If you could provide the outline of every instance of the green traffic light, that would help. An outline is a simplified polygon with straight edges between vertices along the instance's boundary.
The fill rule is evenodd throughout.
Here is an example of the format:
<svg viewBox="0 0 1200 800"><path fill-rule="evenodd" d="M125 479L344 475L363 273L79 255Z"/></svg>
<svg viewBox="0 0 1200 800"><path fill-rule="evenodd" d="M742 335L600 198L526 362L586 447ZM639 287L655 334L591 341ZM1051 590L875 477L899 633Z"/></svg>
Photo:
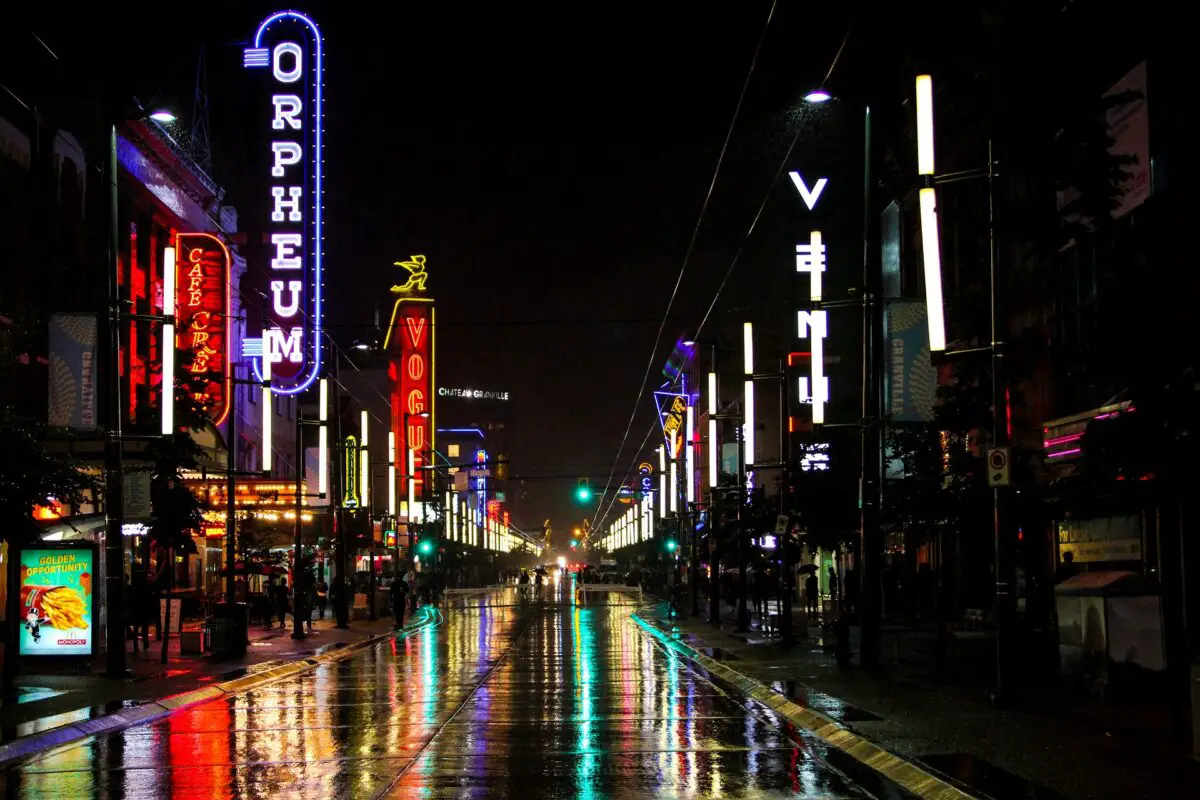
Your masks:
<svg viewBox="0 0 1200 800"><path fill-rule="evenodd" d="M420 542L418 547L419 551L422 555L428 555L432 553L434 548L433 542L427 540Z"/></svg>
<svg viewBox="0 0 1200 800"><path fill-rule="evenodd" d="M585 486L581 486L577 488L576 495L577 502L585 503L591 500L592 493L589 487Z"/></svg>
<svg viewBox="0 0 1200 800"><path fill-rule="evenodd" d="M666 550L671 553L675 552L678 546L674 540L667 540L665 544Z"/></svg>

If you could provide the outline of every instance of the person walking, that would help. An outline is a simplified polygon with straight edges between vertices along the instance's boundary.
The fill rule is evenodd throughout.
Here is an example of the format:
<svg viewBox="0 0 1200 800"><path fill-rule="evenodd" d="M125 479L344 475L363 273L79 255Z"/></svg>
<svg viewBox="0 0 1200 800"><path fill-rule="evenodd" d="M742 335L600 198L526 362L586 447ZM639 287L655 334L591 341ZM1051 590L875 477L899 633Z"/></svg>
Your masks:
<svg viewBox="0 0 1200 800"><path fill-rule="evenodd" d="M409 604L409 612L415 612L417 597L417 575L411 563L403 577L407 585L407 600Z"/></svg>
<svg viewBox="0 0 1200 800"><path fill-rule="evenodd" d="M275 589L275 597L276 613L280 621L280 628L286 628L286 615L289 609L289 591L286 578L281 578Z"/></svg>
<svg viewBox="0 0 1200 800"><path fill-rule="evenodd" d="M403 577L398 577L392 583L390 587L391 602L395 619L395 629L400 630L404 625L404 620L407 600L407 596L409 589L407 582Z"/></svg>
<svg viewBox="0 0 1200 800"><path fill-rule="evenodd" d="M807 602L806 608L809 614L814 615L817 613L819 593L819 582L815 572L809 574L805 582L805 591Z"/></svg>
<svg viewBox="0 0 1200 800"><path fill-rule="evenodd" d="M301 619L308 633L312 634L313 614L317 599L315 582L310 574L306 573L301 584L301 588L300 595L302 599Z"/></svg>
<svg viewBox="0 0 1200 800"><path fill-rule="evenodd" d="M328 596L329 588L323 577L316 583L316 604L320 619L324 620Z"/></svg>

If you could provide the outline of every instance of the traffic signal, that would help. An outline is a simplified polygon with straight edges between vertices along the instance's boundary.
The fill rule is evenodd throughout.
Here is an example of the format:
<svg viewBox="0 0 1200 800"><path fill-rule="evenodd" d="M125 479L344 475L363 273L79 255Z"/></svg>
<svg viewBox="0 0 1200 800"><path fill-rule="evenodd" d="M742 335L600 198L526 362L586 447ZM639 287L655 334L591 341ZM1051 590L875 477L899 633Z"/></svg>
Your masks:
<svg viewBox="0 0 1200 800"><path fill-rule="evenodd" d="M579 478L575 492L576 501L580 503L588 503L592 498L592 491L590 487L590 483L588 478Z"/></svg>
<svg viewBox="0 0 1200 800"><path fill-rule="evenodd" d="M420 541L417 548L420 555L427 556L431 555L434 551L435 547L435 543L429 539Z"/></svg>
<svg viewBox="0 0 1200 800"><path fill-rule="evenodd" d="M578 544L576 540L572 539L569 545L570 549L575 550Z"/></svg>
<svg viewBox="0 0 1200 800"><path fill-rule="evenodd" d="M673 539L668 539L665 543L665 548L668 553L675 553L678 547L678 543Z"/></svg>

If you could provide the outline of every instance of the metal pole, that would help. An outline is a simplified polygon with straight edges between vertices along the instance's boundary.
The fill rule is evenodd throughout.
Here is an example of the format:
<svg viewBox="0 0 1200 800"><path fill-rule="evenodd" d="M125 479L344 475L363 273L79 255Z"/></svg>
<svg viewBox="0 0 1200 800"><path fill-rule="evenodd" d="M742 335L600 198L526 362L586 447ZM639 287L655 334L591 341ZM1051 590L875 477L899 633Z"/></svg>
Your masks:
<svg viewBox="0 0 1200 800"><path fill-rule="evenodd" d="M296 424L295 428L296 442L295 450L294 549L292 589L293 630L291 639L302 639L307 638L302 626L300 609L303 598L300 589L302 565L302 501L305 488L303 480L304 473L303 466L303 431L301 410L297 401L295 412Z"/></svg>
<svg viewBox="0 0 1200 800"><path fill-rule="evenodd" d="M352 588L347 576L348 545L343 504L345 490L344 481L345 445L342 433L341 394L339 382L339 361L336 348L332 354L333 380L331 386L333 405L332 411L334 445L331 449L336 455L332 461L330 490L333 494L330 505L334 516L335 532L335 555L334 564L339 588L333 610L337 629L349 628L349 608Z"/></svg>
<svg viewBox="0 0 1200 800"><path fill-rule="evenodd" d="M994 520L996 619L996 684L992 699L996 706L1008 706L1013 696L1013 597L1011 592L1013 565L1012 544L1005 531L1008 523L1002 488L996 486L993 490L994 498ZM999 447L1008 444L1007 415L1008 401L1002 335L1002 294L998 270L995 198L995 164L992 139L988 140L988 169L989 259L991 310L991 357L993 400L993 445Z"/></svg>
<svg viewBox="0 0 1200 800"><path fill-rule="evenodd" d="M233 614L233 605L236 601L235 578L235 563L236 547L235 543L236 527L235 501L238 442L238 412L237 397L241 387L238 382L236 365L231 365L232 377L230 384L230 390L227 435L227 473L226 490L227 498L225 544L226 578L226 602L229 606L229 614Z"/></svg>
<svg viewBox="0 0 1200 800"><path fill-rule="evenodd" d="M120 292L118 277L119 252L117 138L116 126L112 125L109 132L108 178L108 296L106 321L107 359L109 376L106 408L108 423L105 440L106 515L105 552L106 654L106 675L111 678L127 678L126 664L124 610L124 545L122 528L124 513L123 493L122 428L119 312ZM12 586L8 589L15 592L19 587Z"/></svg>
<svg viewBox="0 0 1200 800"><path fill-rule="evenodd" d="M780 489L780 515L788 516L788 503L791 475L791 455L789 421L790 397L789 384L785 359L779 359L780 378L780 459L782 466ZM785 648L793 643L793 637L790 566L788 562L788 548L791 536L790 523L777 544L779 556L779 565L780 629L781 643Z"/></svg>
<svg viewBox="0 0 1200 800"><path fill-rule="evenodd" d="M861 580L861 664L871 668L879 662L882 579L882 546L879 520L880 508L879 465L881 461L877 391L878 385L876 349L877 328L874 324L878 301L875 276L871 267L870 243L871 189L871 115L869 105L864 112L863 222L863 336L861 454L860 576Z"/></svg>

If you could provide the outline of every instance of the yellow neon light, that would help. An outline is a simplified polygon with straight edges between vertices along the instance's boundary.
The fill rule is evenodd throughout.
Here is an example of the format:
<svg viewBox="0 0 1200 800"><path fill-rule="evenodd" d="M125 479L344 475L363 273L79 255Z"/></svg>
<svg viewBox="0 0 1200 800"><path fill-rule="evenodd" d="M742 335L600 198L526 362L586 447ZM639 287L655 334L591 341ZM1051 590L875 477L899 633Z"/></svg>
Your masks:
<svg viewBox="0 0 1200 800"><path fill-rule="evenodd" d="M415 292L424 292L426 288L426 282L428 277L426 269L426 255L412 255L408 261L394 262L394 266L400 267L406 270L409 276L405 284L392 286L390 292L400 294L407 294Z"/></svg>

